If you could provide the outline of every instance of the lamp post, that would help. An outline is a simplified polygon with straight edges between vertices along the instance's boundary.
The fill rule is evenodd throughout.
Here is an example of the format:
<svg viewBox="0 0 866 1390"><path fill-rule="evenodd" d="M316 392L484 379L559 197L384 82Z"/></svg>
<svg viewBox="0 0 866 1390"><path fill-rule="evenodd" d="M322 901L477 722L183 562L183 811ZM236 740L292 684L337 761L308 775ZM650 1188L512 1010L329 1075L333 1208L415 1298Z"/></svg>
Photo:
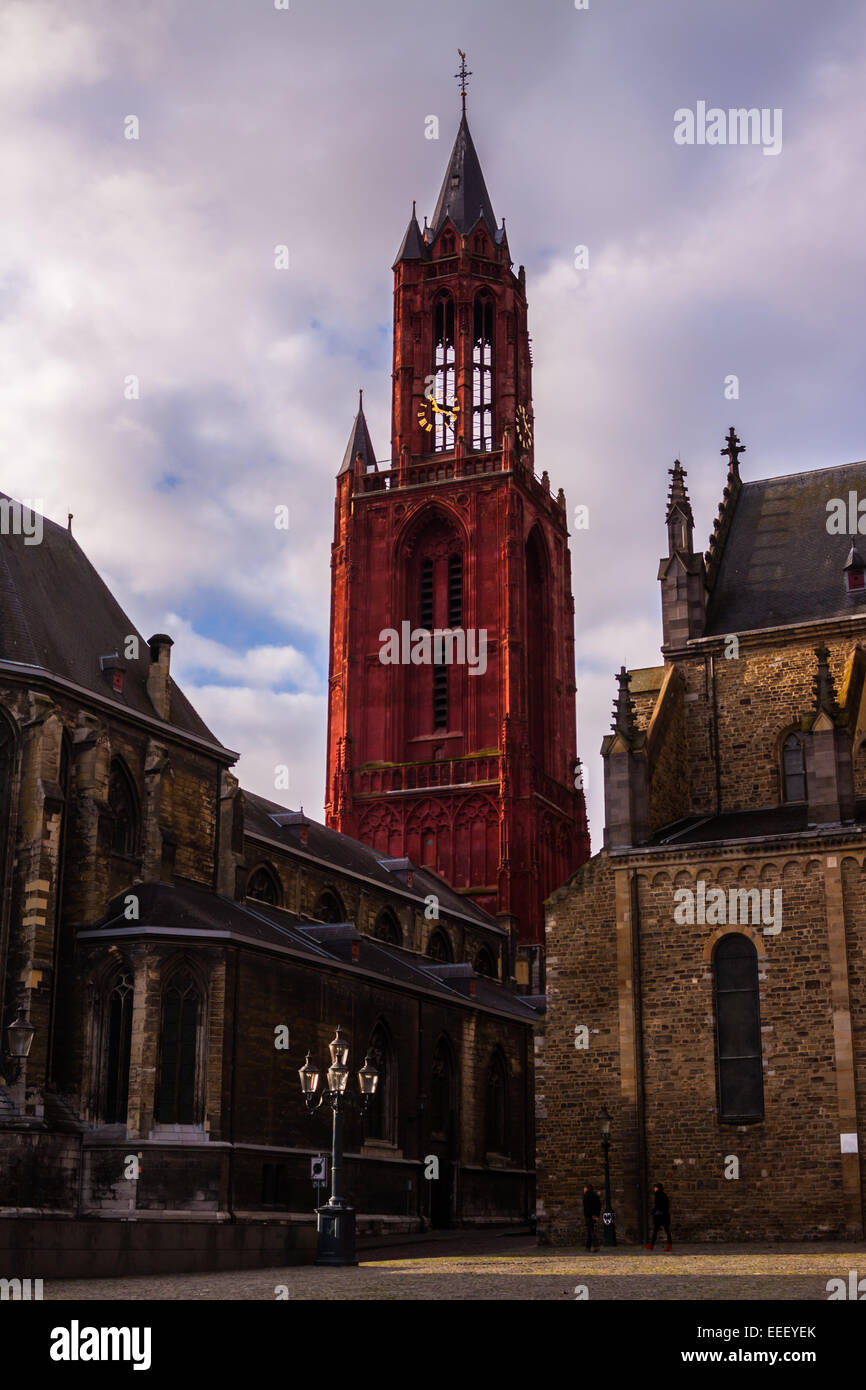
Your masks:
<svg viewBox="0 0 866 1390"><path fill-rule="evenodd" d="M7 1083L13 1086L20 1079L23 1061L28 1057L36 1031L35 1027L27 1021L24 1004L18 1006L16 1017L6 1030L6 1047L0 1050L0 1067Z"/></svg>
<svg viewBox="0 0 866 1390"><path fill-rule="evenodd" d="M355 1211L344 1200L342 1189L343 1169L343 1114L346 1103L350 1098L358 1104L363 1115L377 1086L379 1075L367 1056L364 1067L358 1071L360 1101L347 1088L350 1073L348 1065L349 1048L338 1025L335 1037L329 1045L331 1065L327 1073L328 1087L317 1095L321 1072L311 1063L309 1051L299 1074L302 1090L309 1113L315 1113L325 1102L332 1108L331 1194L327 1204L317 1209L317 1265L355 1265Z"/></svg>
<svg viewBox="0 0 866 1390"><path fill-rule="evenodd" d="M598 1116L601 1131L605 1172L605 1205L602 1213L603 1233L603 1246L612 1247L617 1245L614 1213L612 1209L611 1201L609 1156L611 1117L604 1106Z"/></svg>

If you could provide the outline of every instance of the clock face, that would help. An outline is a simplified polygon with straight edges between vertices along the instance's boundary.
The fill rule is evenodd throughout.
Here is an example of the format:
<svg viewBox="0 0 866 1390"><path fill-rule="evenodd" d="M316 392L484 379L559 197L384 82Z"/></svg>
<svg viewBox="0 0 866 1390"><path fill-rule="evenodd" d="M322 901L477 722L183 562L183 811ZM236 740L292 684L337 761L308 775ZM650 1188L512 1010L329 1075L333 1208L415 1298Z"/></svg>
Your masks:
<svg viewBox="0 0 866 1390"><path fill-rule="evenodd" d="M518 406L516 413L516 430L518 439L521 446L526 449L531 448L533 438L531 417L523 404Z"/></svg>
<svg viewBox="0 0 866 1390"><path fill-rule="evenodd" d="M444 417L444 421L447 427L454 428L460 407L456 397L450 401L438 402L435 397L430 396L425 398L416 416L422 428L429 432L433 430L437 416Z"/></svg>

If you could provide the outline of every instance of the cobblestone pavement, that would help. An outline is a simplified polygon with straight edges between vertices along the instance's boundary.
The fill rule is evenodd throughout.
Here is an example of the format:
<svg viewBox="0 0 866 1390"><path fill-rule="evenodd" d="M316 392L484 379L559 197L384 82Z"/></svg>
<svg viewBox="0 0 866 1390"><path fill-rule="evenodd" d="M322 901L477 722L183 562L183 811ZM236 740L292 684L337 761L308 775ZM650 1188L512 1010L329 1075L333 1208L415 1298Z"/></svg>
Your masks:
<svg viewBox="0 0 866 1390"><path fill-rule="evenodd" d="M526 1239L466 1243L462 1254L457 1240L445 1244L360 1252L361 1264L356 1268L329 1269L307 1266L205 1274L183 1274L103 1280L45 1281L44 1298L58 1300L101 1299L274 1300L281 1285L293 1300L574 1300L583 1285L590 1300L827 1300L827 1280L839 1276L847 1281L850 1269L866 1277L866 1247L855 1243L738 1246L679 1246L670 1254L627 1246L591 1255L581 1249L541 1248Z"/></svg>

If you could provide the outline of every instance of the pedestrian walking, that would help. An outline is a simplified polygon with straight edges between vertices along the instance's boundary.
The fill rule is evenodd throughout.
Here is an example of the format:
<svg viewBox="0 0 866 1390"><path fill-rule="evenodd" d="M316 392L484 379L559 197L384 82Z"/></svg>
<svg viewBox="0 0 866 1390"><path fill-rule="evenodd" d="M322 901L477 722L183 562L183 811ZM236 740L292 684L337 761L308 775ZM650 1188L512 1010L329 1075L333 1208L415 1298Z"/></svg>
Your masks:
<svg viewBox="0 0 866 1390"><path fill-rule="evenodd" d="M583 1204L586 1227L586 1250L595 1253L599 1248L597 1232L597 1224L601 1211L601 1199L591 1183L584 1186Z"/></svg>
<svg viewBox="0 0 866 1390"><path fill-rule="evenodd" d="M652 1212L653 1226L653 1232L651 1242L644 1247L649 1250L653 1250L660 1228L665 1230L667 1237L666 1251L672 1251L672 1243L670 1225L670 1205L669 1198L661 1183L656 1183L653 1190L653 1208Z"/></svg>

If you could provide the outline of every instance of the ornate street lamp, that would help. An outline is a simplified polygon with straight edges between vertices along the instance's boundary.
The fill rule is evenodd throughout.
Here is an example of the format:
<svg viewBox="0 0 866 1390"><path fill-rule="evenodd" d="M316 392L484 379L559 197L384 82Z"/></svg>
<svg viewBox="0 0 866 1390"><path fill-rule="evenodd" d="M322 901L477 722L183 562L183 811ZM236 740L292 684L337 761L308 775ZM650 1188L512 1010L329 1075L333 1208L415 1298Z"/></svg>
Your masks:
<svg viewBox="0 0 866 1390"><path fill-rule="evenodd" d="M335 1037L329 1045L331 1064L327 1072L327 1088L319 1092L320 1072L307 1053L304 1066L299 1070L302 1091L309 1113L313 1113L326 1103L332 1108L331 1195L327 1205L317 1208L317 1265L355 1265L355 1211L344 1200L342 1190L343 1162L343 1111L349 1098L358 1105L363 1115L378 1083L379 1073L368 1057L358 1075L360 1099L347 1089L350 1073L348 1065L349 1048L338 1025Z"/></svg>
<svg viewBox="0 0 866 1390"><path fill-rule="evenodd" d="M609 1156L611 1117L604 1106L598 1116L602 1139L605 1173L605 1206L602 1213L603 1233L603 1246L612 1247L617 1245L614 1213L612 1209L611 1200Z"/></svg>
<svg viewBox="0 0 866 1390"><path fill-rule="evenodd" d="M22 1063L28 1057L36 1031L35 1027L28 1022L25 1013L25 1005L18 1005L16 1018L8 1027L6 1031L7 1046L0 1054L0 1065L8 1084L14 1084L19 1080L22 1070Z"/></svg>

